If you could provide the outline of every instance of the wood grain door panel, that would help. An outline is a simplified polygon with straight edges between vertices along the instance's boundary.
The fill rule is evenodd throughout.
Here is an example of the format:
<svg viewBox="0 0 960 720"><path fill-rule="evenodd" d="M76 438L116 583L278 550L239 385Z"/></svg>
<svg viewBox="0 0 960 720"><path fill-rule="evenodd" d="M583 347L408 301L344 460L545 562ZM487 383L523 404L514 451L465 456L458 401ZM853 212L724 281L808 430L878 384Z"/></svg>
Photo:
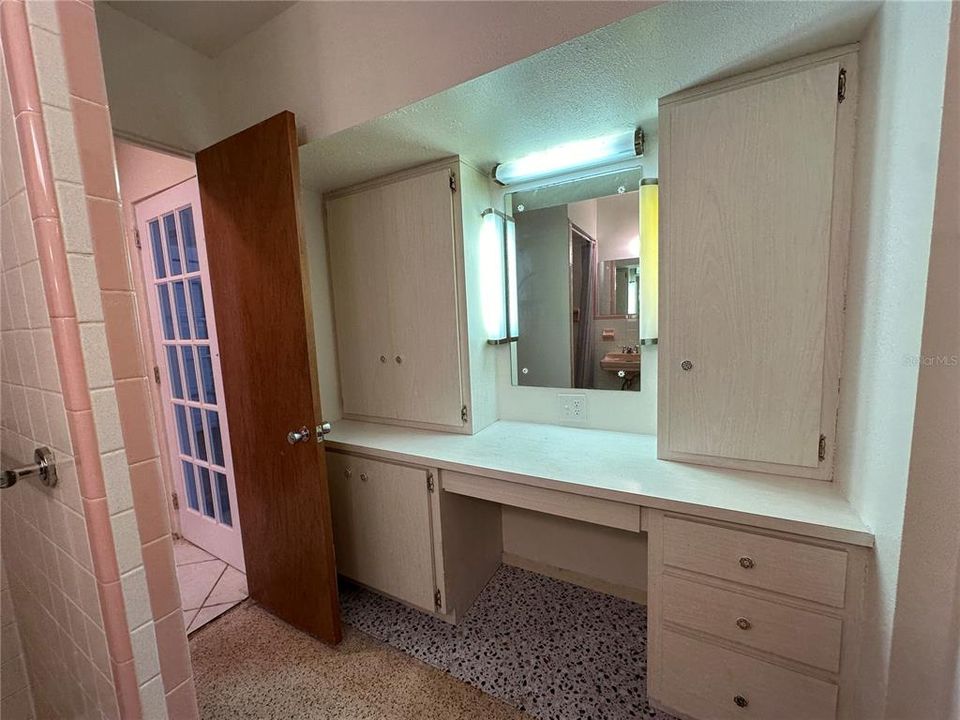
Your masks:
<svg viewBox="0 0 960 720"><path fill-rule="evenodd" d="M298 153L294 115L286 111L198 153L196 159L207 245L213 304L219 333L224 392L232 439L236 486L250 597L285 621L328 642L339 642L341 635L329 499L323 448L311 435L310 442L288 445L287 432L305 426L312 429L321 418L307 265L300 229Z"/></svg>
<svg viewBox="0 0 960 720"><path fill-rule="evenodd" d="M661 181L664 222L663 281L669 320L661 356L669 380L669 451L813 468L817 467L822 404L837 114L838 62L833 61L733 89L663 106L660 113L669 137L668 158ZM686 359L693 364L688 371L680 366Z"/></svg>

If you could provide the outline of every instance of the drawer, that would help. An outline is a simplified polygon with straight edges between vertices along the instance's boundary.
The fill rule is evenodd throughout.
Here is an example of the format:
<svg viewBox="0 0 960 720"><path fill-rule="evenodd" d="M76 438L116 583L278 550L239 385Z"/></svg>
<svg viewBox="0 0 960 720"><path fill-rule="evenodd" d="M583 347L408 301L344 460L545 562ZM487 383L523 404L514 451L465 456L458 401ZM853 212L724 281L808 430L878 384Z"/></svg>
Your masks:
<svg viewBox="0 0 960 720"><path fill-rule="evenodd" d="M717 588L665 574L662 578L662 616L664 621L713 635L763 651L771 653L832 672L839 671L842 619L807 611Z"/></svg>
<svg viewBox="0 0 960 720"><path fill-rule="evenodd" d="M835 684L788 670L775 665L664 629L662 636L662 680L659 700L670 710L694 717L715 720L769 719L774 720L831 720L835 717L838 691Z"/></svg>
<svg viewBox="0 0 960 720"><path fill-rule="evenodd" d="M636 505L501 480L487 477L443 470L441 484L443 491L586 522L633 532L640 533L640 508Z"/></svg>
<svg viewBox="0 0 960 720"><path fill-rule="evenodd" d="M663 516L663 563L667 565L813 601L835 607L843 607L846 575L847 555L844 551L672 517Z"/></svg>

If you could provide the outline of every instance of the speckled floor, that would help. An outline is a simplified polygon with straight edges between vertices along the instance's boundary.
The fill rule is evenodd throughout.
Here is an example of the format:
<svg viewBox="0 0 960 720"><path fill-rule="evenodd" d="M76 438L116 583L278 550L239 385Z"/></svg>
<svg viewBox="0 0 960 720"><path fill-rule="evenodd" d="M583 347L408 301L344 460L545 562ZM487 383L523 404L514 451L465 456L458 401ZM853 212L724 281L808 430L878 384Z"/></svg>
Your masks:
<svg viewBox="0 0 960 720"><path fill-rule="evenodd" d="M344 641L334 649L288 626L247 600L191 635L189 642L202 720L447 720L529 720L529 716L434 667L421 662L349 626L344 627Z"/></svg>
<svg viewBox="0 0 960 720"><path fill-rule="evenodd" d="M341 609L343 621L543 720L561 720L649 718L669 720L673 717L650 707L646 694L646 610L644 606L509 566L501 566L460 625L456 627L356 586L346 585L341 590Z"/></svg>

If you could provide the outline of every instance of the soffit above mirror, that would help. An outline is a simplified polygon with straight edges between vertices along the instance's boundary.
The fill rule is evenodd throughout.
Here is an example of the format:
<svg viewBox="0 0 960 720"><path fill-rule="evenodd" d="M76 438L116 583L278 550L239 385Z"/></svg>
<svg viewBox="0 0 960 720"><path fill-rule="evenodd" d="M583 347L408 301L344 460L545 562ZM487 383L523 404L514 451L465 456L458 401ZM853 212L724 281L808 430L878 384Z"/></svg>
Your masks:
<svg viewBox="0 0 960 720"><path fill-rule="evenodd" d="M720 2L675 2L658 5L619 22L574 39L376 119L300 147L302 185L324 192L456 154L487 172L500 162L555 145L643 126L654 148L658 98L686 87L763 66L801 54L856 41L879 5L875 2L734 3Z"/></svg>

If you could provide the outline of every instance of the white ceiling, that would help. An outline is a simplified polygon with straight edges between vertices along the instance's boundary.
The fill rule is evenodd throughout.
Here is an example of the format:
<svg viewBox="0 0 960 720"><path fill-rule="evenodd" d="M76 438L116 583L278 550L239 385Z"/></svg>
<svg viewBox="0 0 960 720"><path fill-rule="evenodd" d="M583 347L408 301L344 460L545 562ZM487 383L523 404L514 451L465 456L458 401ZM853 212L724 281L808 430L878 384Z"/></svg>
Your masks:
<svg viewBox="0 0 960 720"><path fill-rule="evenodd" d="M131 17L211 58L215 57L242 38L294 4L291 0L109 0L109 5Z"/></svg>
<svg viewBox="0 0 960 720"><path fill-rule="evenodd" d="M302 184L322 191L341 187L457 153L486 171L497 163L565 142L604 135L640 125L655 135L658 98L683 88L860 39L879 2L811 2L668 2L567 42L376 119L304 145L300 150Z"/></svg>

